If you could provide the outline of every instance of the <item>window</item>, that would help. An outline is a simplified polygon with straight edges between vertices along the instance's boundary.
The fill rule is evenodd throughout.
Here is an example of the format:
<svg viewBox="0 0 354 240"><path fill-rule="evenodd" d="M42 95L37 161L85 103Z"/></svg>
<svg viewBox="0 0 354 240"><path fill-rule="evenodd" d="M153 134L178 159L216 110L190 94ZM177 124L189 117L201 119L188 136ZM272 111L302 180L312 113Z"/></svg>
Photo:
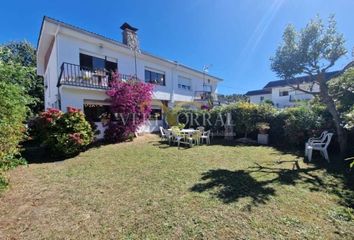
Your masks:
<svg viewBox="0 0 354 240"><path fill-rule="evenodd" d="M279 92L279 96L288 96L289 95L289 91L285 90L280 90Z"/></svg>
<svg viewBox="0 0 354 240"><path fill-rule="evenodd" d="M203 90L208 92L212 92L212 85L207 84L203 84Z"/></svg>
<svg viewBox="0 0 354 240"><path fill-rule="evenodd" d="M191 85L191 79L180 76L178 76L178 88L181 89L190 91L192 89L191 87L192 83Z"/></svg>
<svg viewBox="0 0 354 240"><path fill-rule="evenodd" d="M162 120L162 110L158 108L153 108L150 114L149 120Z"/></svg>
<svg viewBox="0 0 354 240"><path fill-rule="evenodd" d="M158 85L165 86L165 74L161 72L158 72L150 70L145 69L145 82Z"/></svg>
<svg viewBox="0 0 354 240"><path fill-rule="evenodd" d="M112 61L109 61L105 59L92 56L81 53L80 54L80 66L85 69L92 70L102 70L104 69L108 71L116 71L117 69L117 63Z"/></svg>
<svg viewBox="0 0 354 240"><path fill-rule="evenodd" d="M110 112L110 106L108 105L90 104L84 104L84 112L87 120L89 121L96 122L100 122L101 120L101 116L104 114L109 114Z"/></svg>

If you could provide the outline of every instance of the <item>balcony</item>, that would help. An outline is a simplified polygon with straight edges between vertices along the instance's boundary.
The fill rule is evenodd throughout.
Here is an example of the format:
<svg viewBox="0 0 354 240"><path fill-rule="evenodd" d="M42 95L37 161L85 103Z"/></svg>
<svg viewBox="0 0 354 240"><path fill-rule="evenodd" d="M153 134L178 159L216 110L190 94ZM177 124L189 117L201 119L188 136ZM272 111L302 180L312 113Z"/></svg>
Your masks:
<svg viewBox="0 0 354 240"><path fill-rule="evenodd" d="M62 63L60 75L58 81L58 86L62 85L66 85L82 87L88 88L103 89L108 89L110 85L111 79L112 81L111 73L105 70L95 70L86 68L79 65L68 63ZM134 76L122 74L119 74L119 79L125 81L129 80L134 79Z"/></svg>
<svg viewBox="0 0 354 240"><path fill-rule="evenodd" d="M300 94L290 95L289 96L289 102L293 102L304 101L311 100L313 96L305 93Z"/></svg>
<svg viewBox="0 0 354 240"><path fill-rule="evenodd" d="M215 96L216 95L209 91L195 91L195 93L194 100L196 101L200 101L202 102L210 100L216 100Z"/></svg>

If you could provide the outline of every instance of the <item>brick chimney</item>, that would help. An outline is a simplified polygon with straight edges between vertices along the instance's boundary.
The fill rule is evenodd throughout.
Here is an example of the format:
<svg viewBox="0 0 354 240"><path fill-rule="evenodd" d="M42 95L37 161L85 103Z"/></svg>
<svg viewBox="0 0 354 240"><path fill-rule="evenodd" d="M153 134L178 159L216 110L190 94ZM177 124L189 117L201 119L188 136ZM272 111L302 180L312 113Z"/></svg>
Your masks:
<svg viewBox="0 0 354 240"><path fill-rule="evenodd" d="M139 48L139 43L138 39L137 34L138 29L132 26L125 22L125 23L119 28L123 30L122 34L123 38L123 44L127 45L130 48L134 51L139 51L140 47Z"/></svg>

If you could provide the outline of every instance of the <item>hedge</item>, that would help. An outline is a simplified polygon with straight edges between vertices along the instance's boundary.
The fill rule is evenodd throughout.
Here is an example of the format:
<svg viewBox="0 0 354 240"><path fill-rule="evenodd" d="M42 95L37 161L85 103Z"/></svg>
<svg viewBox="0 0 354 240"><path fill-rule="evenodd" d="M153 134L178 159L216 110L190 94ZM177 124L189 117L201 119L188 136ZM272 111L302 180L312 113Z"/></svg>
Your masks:
<svg viewBox="0 0 354 240"><path fill-rule="evenodd" d="M178 122L186 124L186 128L195 128L203 125L206 129L211 130L215 133L224 133L224 129L228 114L231 118L234 132L238 138L251 135L255 136L257 133L257 124L262 123L268 123L270 126L269 134L271 144L276 145L298 146L303 146L304 142L311 136L318 135L325 129L333 130L332 122L329 114L323 106L318 104L309 105L305 105L279 110L268 104L262 104L258 105L246 102L238 102L233 104L224 106L216 107L209 111L203 110L179 109L176 113Z"/></svg>
<svg viewBox="0 0 354 240"><path fill-rule="evenodd" d="M19 86L15 84L8 83L4 81L0 81L0 168L8 168L17 163L20 153L19 143L24 139L25 135L25 127L24 123L26 118L27 110L26 104L29 102L28 97L24 93L23 89Z"/></svg>

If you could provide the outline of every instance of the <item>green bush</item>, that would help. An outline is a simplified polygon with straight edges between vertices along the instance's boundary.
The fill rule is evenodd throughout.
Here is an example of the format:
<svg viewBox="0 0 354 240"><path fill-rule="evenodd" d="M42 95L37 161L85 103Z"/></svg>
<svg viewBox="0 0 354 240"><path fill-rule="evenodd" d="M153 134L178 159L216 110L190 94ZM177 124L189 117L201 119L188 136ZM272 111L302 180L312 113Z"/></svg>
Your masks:
<svg viewBox="0 0 354 240"><path fill-rule="evenodd" d="M302 146L309 137L319 134L322 130L327 129L325 120L324 116L325 114L324 109L316 108L312 108L309 106L297 106L281 110L276 114L270 125L270 138L273 144L279 145Z"/></svg>
<svg viewBox="0 0 354 240"><path fill-rule="evenodd" d="M224 106L216 107L209 111L205 110L200 110L180 109L178 112L178 121L185 124L187 128L195 128L199 126L203 126L207 129L210 129L214 132L224 132L224 125L227 124L227 119L228 113L231 117L231 121L230 123L234 125L234 132L247 136L247 134L256 131L257 123L262 122L269 123L272 119L274 115L276 110L272 106L268 104L263 104L259 105L253 104L246 102L236 102L236 103Z"/></svg>
<svg viewBox="0 0 354 240"><path fill-rule="evenodd" d="M51 154L57 157L65 157L75 155L81 151L91 143L92 143L94 134L90 124L85 118L84 114L80 110L69 107L66 113L63 113L56 109L50 109L40 114L40 116L34 120L31 127L31 131L34 139L36 139L51 152Z"/></svg>
<svg viewBox="0 0 354 240"><path fill-rule="evenodd" d="M1 169L13 167L17 163L20 156L19 147L19 143L24 139L25 135L25 127L24 122L26 117L27 111L26 103L28 103L28 99L24 93L23 89L19 86L15 84L8 83L4 81L0 81L0 167Z"/></svg>
<svg viewBox="0 0 354 240"><path fill-rule="evenodd" d="M271 144L281 146L291 146L298 147L302 146L309 137L318 136L324 129L329 130L334 132L332 120L331 116L324 105L320 103L315 99L309 104L278 110L269 104L262 104L258 105L245 102L239 102L224 106L216 107L209 111L201 110L178 109L178 121L185 124L187 128L195 128L199 126L203 126L207 129L211 129L214 133L218 132L223 133L225 128L224 127L227 121L227 114L231 115L232 122L234 125L234 132L238 137L249 136L254 137L257 133L257 125L261 124L270 124L269 134ZM203 115L206 115L211 124L203 120Z"/></svg>

